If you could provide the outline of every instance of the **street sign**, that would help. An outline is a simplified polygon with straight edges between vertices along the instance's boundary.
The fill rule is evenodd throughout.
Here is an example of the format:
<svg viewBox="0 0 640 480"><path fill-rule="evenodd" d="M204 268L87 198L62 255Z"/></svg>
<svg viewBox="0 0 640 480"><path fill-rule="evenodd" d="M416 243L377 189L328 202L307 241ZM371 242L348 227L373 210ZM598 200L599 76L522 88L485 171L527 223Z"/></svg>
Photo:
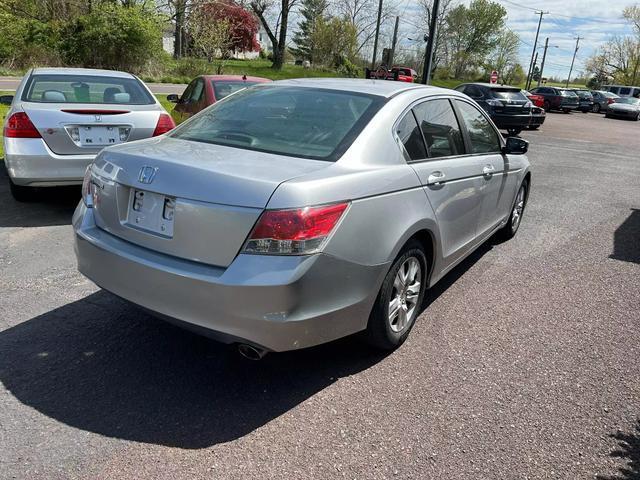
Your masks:
<svg viewBox="0 0 640 480"><path fill-rule="evenodd" d="M494 70L494 71L491 72L490 79L490 83L492 84L496 84L498 80L498 72Z"/></svg>

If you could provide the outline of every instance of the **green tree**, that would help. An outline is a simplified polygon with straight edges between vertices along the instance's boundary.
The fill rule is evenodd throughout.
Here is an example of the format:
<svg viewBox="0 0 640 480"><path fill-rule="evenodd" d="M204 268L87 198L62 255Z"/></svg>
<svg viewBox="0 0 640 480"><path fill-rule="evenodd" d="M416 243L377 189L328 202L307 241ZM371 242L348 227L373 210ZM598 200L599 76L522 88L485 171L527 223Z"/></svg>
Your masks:
<svg viewBox="0 0 640 480"><path fill-rule="evenodd" d="M151 13L140 5L126 7L121 4L104 2L99 9L92 9L91 13L79 16L65 25L61 35L60 52L67 63L90 67L113 68L132 71L140 71L146 63L160 53L163 17Z"/></svg>
<svg viewBox="0 0 640 480"><path fill-rule="evenodd" d="M447 40L451 54L451 64L454 77L458 79L463 79L465 75L475 70L483 63L490 52L494 49L505 26L506 10L500 4L486 0L473 0L468 7L463 4L459 5L450 11L447 17Z"/></svg>
<svg viewBox="0 0 640 480"><path fill-rule="evenodd" d="M328 7L327 0L302 0L300 12L302 16L302 20L298 24L298 28L293 37L296 47L289 49L293 54L300 59L307 60L313 63L319 63L319 59L316 56L315 47L313 38L317 22L325 18L325 13Z"/></svg>
<svg viewBox="0 0 640 480"><path fill-rule="evenodd" d="M321 17L316 20L316 24L311 39L314 45L316 56L321 59L321 63L327 66L338 68L346 65L349 69L351 64L355 59L358 46L357 29L350 21L337 18L325 19Z"/></svg>
<svg viewBox="0 0 640 480"><path fill-rule="evenodd" d="M509 71L511 74L513 69L518 62L518 56L520 41L518 35L510 30L505 29L497 38L495 46L491 54L487 67L487 71L496 70L506 83L511 83L505 79Z"/></svg>

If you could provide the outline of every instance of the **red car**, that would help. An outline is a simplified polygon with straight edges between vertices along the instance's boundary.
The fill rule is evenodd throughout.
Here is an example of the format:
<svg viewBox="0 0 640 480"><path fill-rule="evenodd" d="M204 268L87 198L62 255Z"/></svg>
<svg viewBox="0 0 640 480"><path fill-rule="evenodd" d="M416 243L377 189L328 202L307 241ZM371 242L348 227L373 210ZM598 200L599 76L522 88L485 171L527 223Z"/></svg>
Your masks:
<svg viewBox="0 0 640 480"><path fill-rule="evenodd" d="M541 95L534 94L529 92L525 90L523 90L523 92L535 106L540 108L544 108L544 97Z"/></svg>
<svg viewBox="0 0 640 480"><path fill-rule="evenodd" d="M201 75L192 80L180 97L176 94L171 94L167 96L167 100L176 103L176 105L171 113L174 120L177 124L181 122L219 100L243 88L260 83L272 82L270 79L259 77L251 77L244 75Z"/></svg>
<svg viewBox="0 0 640 480"><path fill-rule="evenodd" d="M390 71L393 77L398 81L402 81L412 83L417 79L417 72L414 70L408 67L394 66Z"/></svg>

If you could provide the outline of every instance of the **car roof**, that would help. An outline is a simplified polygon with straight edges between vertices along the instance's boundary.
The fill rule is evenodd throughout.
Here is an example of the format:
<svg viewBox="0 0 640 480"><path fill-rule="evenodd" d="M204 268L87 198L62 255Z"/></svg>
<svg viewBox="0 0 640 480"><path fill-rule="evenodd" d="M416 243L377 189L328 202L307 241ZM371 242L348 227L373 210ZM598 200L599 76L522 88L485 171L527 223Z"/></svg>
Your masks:
<svg viewBox="0 0 640 480"><path fill-rule="evenodd" d="M202 75L201 77L209 81L213 80L226 81L241 81L264 82L271 82L272 80L263 77L259 77L239 75Z"/></svg>
<svg viewBox="0 0 640 480"><path fill-rule="evenodd" d="M125 72L112 70L81 68L50 67L49 67L44 68L34 68L31 72L32 75L77 75L106 76L111 77L134 78L132 74Z"/></svg>
<svg viewBox="0 0 640 480"><path fill-rule="evenodd" d="M305 78L303 79L293 79L274 82L274 84L285 86L289 86L327 89L369 94L389 98L403 92L421 89L433 94L443 93L452 94L459 93L451 91L453 90L413 83L388 80L360 79L334 78Z"/></svg>

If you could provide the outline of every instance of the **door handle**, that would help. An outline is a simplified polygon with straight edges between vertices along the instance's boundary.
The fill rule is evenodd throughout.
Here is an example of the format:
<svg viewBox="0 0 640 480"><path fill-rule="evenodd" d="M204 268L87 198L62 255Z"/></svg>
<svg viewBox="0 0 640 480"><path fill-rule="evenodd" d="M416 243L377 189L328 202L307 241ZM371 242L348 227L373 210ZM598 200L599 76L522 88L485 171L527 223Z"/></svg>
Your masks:
<svg viewBox="0 0 640 480"><path fill-rule="evenodd" d="M493 174L495 170L495 167L492 165L485 165L482 171L483 173L483 175L488 176Z"/></svg>
<svg viewBox="0 0 640 480"><path fill-rule="evenodd" d="M434 172L428 176L427 181L428 184L438 184L442 183L445 179L445 177L446 177L444 173L440 171L436 171Z"/></svg>

